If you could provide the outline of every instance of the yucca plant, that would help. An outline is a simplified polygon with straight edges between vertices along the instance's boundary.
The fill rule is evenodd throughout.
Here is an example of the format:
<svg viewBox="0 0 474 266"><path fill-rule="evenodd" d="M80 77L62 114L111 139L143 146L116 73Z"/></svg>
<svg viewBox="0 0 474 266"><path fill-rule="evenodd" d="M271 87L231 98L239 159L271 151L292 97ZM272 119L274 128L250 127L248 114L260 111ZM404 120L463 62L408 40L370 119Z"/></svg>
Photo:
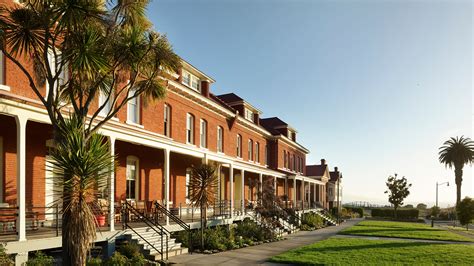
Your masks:
<svg viewBox="0 0 474 266"><path fill-rule="evenodd" d="M474 142L469 138L462 136L457 138L452 137L447 141L443 145L440 149L439 154L439 161L447 167L454 168L455 175L456 191L456 206L461 200L461 190L462 184L463 168L465 164L472 164L474 161Z"/></svg>
<svg viewBox="0 0 474 266"><path fill-rule="evenodd" d="M104 137L96 133L86 139L82 129L83 125L81 121L76 117L72 117L59 125L62 139L51 151L52 160L54 175L53 180L60 189L58 197L63 205L62 216L64 226L63 235L66 245L66 251L70 256L70 260L77 265L85 265L88 250L96 237L96 230L97 222L95 218L94 210L99 209L97 198L99 191L107 185L107 181L111 171L113 171L113 157L110 153Z"/></svg>
<svg viewBox="0 0 474 266"><path fill-rule="evenodd" d="M204 230L207 225L207 208L212 205L216 201L217 195L218 177L216 173L216 169L214 166L207 164L202 164L192 168L192 174L189 181L188 188L189 193L188 194L189 199L192 205L200 208L201 216L201 245L204 249Z"/></svg>
<svg viewBox="0 0 474 266"><path fill-rule="evenodd" d="M68 152L78 152L77 144L71 143L70 134L68 120L71 116L79 127L74 130L76 138L82 133L83 150L96 144L90 142L101 127L116 115L131 100L138 98L144 101L164 98L167 84L165 77L177 71L180 66L180 59L174 52L166 36L154 31L145 15L149 1L114 0L26 0L16 4L0 7L0 49L8 63L15 64L27 79L29 88L43 105L52 123L56 145L64 152L63 157L69 156ZM89 246L92 232L87 232L87 237L80 238L68 237L83 234L70 221L89 225L93 222L92 215L82 215L84 210L71 207L68 200L76 200L75 196L66 194L75 191L64 187L63 222L63 265L84 265L84 259L68 253L72 245ZM65 174L62 183L66 186L75 187L93 177L83 175L93 173L84 171L82 175L67 174L71 167L65 163L57 163ZM77 169L85 169L80 163L92 163L80 160L73 162ZM70 220L67 216L70 211L78 212L72 217L78 221ZM94 160L95 153L91 153L89 159ZM61 157L57 149L56 156ZM103 100L99 101L100 94Z"/></svg>

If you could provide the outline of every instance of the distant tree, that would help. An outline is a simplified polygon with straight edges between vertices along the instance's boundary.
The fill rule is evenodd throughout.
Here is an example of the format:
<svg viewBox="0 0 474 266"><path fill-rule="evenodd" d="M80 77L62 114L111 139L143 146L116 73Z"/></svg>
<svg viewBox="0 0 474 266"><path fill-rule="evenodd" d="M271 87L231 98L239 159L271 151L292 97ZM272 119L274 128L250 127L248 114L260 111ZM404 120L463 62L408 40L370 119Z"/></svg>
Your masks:
<svg viewBox="0 0 474 266"><path fill-rule="evenodd" d="M469 224L470 222L471 224L474 219L474 201L472 198L466 197L456 206L458 217L459 220L462 225L466 225L467 231L469 228Z"/></svg>
<svg viewBox="0 0 474 266"><path fill-rule="evenodd" d="M413 209L415 207L411 204L408 204L403 207L405 208L409 208Z"/></svg>
<svg viewBox="0 0 474 266"><path fill-rule="evenodd" d="M434 206L430 208L430 213L432 217L437 217L440 213L441 209L440 211L440 207L436 206Z"/></svg>
<svg viewBox="0 0 474 266"><path fill-rule="evenodd" d="M427 209L427 205L423 203L420 203L415 207L420 210L424 210Z"/></svg>
<svg viewBox="0 0 474 266"><path fill-rule="evenodd" d="M409 189L412 185L413 184L408 184L407 179L403 177L399 179L398 180L396 172L394 176L389 176L387 181L386 184L388 188L388 190L384 192L388 194L389 194L389 202L393 205L394 209L394 217L397 218L397 209L404 204L403 203L403 202L406 197L410 194Z"/></svg>
<svg viewBox="0 0 474 266"><path fill-rule="evenodd" d="M465 164L472 164L474 161L474 142L470 138L466 138L463 136L460 137L452 138L444 143L439 152L439 161L447 167L451 169L454 168L455 174L455 180L457 192L456 205L460 203L461 197L461 189L463 172L463 168Z"/></svg>
<svg viewBox="0 0 474 266"><path fill-rule="evenodd" d="M216 173L216 169L214 166L207 164L203 164L192 168L192 174L190 178L188 187L189 189L189 199L192 205L200 207L201 215L201 245L204 250L204 228L206 227L207 217L207 208L215 202L216 198L218 182L218 177Z"/></svg>

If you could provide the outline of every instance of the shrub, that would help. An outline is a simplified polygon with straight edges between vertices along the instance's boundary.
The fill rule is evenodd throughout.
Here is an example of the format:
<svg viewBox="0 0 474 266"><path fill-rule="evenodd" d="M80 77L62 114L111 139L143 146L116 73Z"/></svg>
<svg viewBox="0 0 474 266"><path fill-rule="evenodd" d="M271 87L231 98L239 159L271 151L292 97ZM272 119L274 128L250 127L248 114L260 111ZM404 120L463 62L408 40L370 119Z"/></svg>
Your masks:
<svg viewBox="0 0 474 266"><path fill-rule="evenodd" d="M0 246L0 265L6 265L4 266L14 265L14 262L6 252L4 247L1 243Z"/></svg>
<svg viewBox="0 0 474 266"><path fill-rule="evenodd" d="M398 209L397 212L397 219L407 220L412 219L418 219L419 214L419 210L417 209ZM390 208L375 208L377 209L372 209L372 217L393 218L395 218L394 214L394 210Z"/></svg>
<svg viewBox="0 0 474 266"><path fill-rule="evenodd" d="M364 212L363 208L353 207L343 207L345 208L349 211L355 213L356 213L360 216L358 217L364 217Z"/></svg>
<svg viewBox="0 0 474 266"><path fill-rule="evenodd" d="M303 214L302 219L301 221L302 225L306 225L306 226L314 228L319 228L323 227L324 223L323 219L318 215L314 213L310 212L311 213L307 213ZM307 230L305 229L300 229L303 230Z"/></svg>
<svg viewBox="0 0 474 266"><path fill-rule="evenodd" d="M100 258L91 258L87 261L86 265L89 266L101 266L102 264L102 259Z"/></svg>
<svg viewBox="0 0 474 266"><path fill-rule="evenodd" d="M253 221L247 218L245 220L239 223L238 224L235 228L235 234L236 236L240 236L246 239L250 239L256 241L262 241L265 239L265 235L264 231L265 229L259 226Z"/></svg>
<svg viewBox="0 0 474 266"><path fill-rule="evenodd" d="M140 248L137 244L133 243L126 243L120 247L118 251L124 256L129 259L131 259L137 256L141 255Z"/></svg>
<svg viewBox="0 0 474 266"><path fill-rule="evenodd" d="M127 259L127 258L118 252L114 252L112 256L106 261L105 265L110 266L117 266L126 265L128 260Z"/></svg>
<svg viewBox="0 0 474 266"><path fill-rule="evenodd" d="M35 254L35 256L27 261L26 265L29 266L47 266L51 265L52 266L54 263L54 258L50 256L45 255L43 252L39 251L38 250Z"/></svg>

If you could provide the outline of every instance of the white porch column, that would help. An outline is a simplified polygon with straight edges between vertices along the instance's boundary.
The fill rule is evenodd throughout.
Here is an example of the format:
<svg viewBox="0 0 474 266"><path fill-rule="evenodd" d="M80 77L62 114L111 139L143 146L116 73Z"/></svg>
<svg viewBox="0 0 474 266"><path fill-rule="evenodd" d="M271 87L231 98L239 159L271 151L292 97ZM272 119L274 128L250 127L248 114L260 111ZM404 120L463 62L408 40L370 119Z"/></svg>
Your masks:
<svg viewBox="0 0 474 266"><path fill-rule="evenodd" d="M263 194L263 175L261 172L259 175L259 201L263 200L261 198Z"/></svg>
<svg viewBox="0 0 474 266"><path fill-rule="evenodd" d="M110 173L109 190L109 221L110 231L115 231L115 201L114 203L115 197L115 162L114 157L112 159L112 168ZM109 137L110 143L110 155L115 156L115 137Z"/></svg>
<svg viewBox="0 0 474 266"><path fill-rule="evenodd" d="M277 178L278 177L274 176L274 182L275 196L278 196L278 193L277 188L278 190L277 185Z"/></svg>
<svg viewBox="0 0 474 266"><path fill-rule="evenodd" d="M230 191L230 213L231 219L234 215L234 179L233 166L234 165L230 164L229 169Z"/></svg>
<svg viewBox="0 0 474 266"><path fill-rule="evenodd" d="M241 203L241 211L243 212L245 209L245 180L245 170L242 169L241 172Z"/></svg>
<svg viewBox="0 0 474 266"><path fill-rule="evenodd" d="M316 205L317 199L317 195L316 192L317 184L314 184L313 194L314 192L313 197L313 199ZM318 206L314 206L316 207Z"/></svg>
<svg viewBox="0 0 474 266"><path fill-rule="evenodd" d="M296 176L293 180L293 193L294 191L293 196L293 208L296 208L297 206L297 201L296 203L297 199L296 194L297 193L296 182Z"/></svg>
<svg viewBox="0 0 474 266"><path fill-rule="evenodd" d="M26 209L25 207L26 201L25 193L26 183L26 131L27 119L24 117L17 116L15 117L17 129L17 194L18 218L16 222L17 236L17 241L26 241Z"/></svg>
<svg viewBox="0 0 474 266"><path fill-rule="evenodd" d="M170 198L170 153L169 149L165 149L164 152L164 159L163 172L165 183L165 198L164 196L165 202L165 207L168 212L170 208L169 204ZM166 219L166 225L169 225L169 217L167 214Z"/></svg>

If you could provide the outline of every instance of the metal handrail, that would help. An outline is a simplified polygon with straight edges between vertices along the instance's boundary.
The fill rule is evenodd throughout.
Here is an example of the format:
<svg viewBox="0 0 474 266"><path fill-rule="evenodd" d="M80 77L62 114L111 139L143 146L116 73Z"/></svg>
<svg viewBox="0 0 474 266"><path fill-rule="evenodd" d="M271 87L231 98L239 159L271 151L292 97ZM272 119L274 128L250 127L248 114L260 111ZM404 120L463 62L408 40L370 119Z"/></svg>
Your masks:
<svg viewBox="0 0 474 266"><path fill-rule="evenodd" d="M169 231L157 222L155 222L150 219L142 214L127 201L124 201L124 208L122 208L123 219L123 223L124 229L128 227L129 228L149 245L158 252L161 256L161 260L163 260L164 252L167 260L168 258L168 236L170 233ZM154 231L161 236L161 252L153 245L147 241L144 237L139 234L128 224L128 220L129 210L143 222ZM166 253L165 253L163 249L163 236L166 236ZM156 229L159 228L159 231Z"/></svg>
<svg viewBox="0 0 474 266"><path fill-rule="evenodd" d="M190 253L192 253L193 249L192 244L193 243L191 227L177 216L172 213L158 202L159 201L155 201L155 209L163 213L177 224L183 228L187 233L188 231L188 245Z"/></svg>

